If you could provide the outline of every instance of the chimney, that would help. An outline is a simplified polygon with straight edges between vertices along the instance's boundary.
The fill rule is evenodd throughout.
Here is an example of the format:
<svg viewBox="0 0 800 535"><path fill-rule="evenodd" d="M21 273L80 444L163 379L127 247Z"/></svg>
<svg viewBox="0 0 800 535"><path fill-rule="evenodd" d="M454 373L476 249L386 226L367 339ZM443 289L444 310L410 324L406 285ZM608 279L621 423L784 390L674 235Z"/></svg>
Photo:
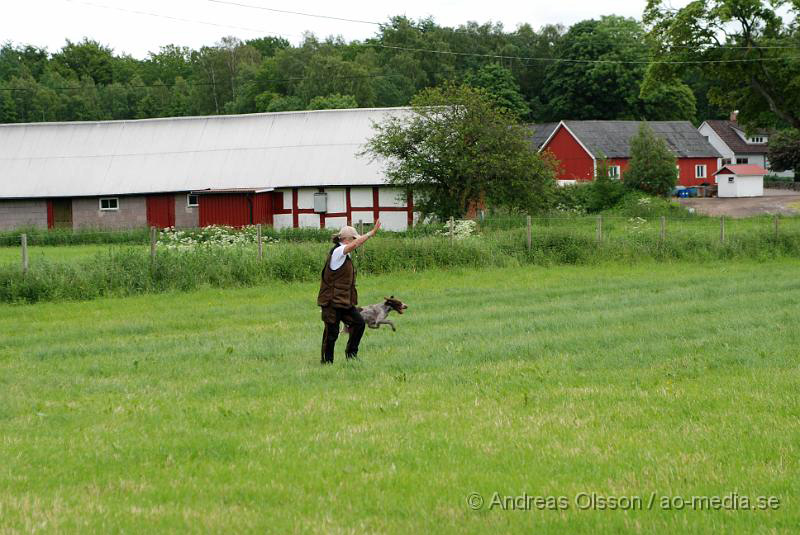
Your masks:
<svg viewBox="0 0 800 535"><path fill-rule="evenodd" d="M737 119L739 111L737 110L735 110L731 112L730 117L730 121L735 122L737 122Z"/></svg>

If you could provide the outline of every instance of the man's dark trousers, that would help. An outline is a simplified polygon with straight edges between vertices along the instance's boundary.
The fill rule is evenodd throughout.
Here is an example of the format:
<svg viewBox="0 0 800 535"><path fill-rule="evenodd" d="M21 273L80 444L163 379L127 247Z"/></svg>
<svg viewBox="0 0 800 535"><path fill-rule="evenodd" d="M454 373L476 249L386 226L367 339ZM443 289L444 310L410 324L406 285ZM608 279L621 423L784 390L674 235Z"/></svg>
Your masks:
<svg viewBox="0 0 800 535"><path fill-rule="evenodd" d="M325 325L322 342L321 363L332 363L334 360L334 350L340 329L340 322L343 322L350 327L350 333L346 349L346 354L347 358L356 358L360 341L365 329L365 323L359 311L353 306L348 309L331 307L322 307L322 314Z"/></svg>

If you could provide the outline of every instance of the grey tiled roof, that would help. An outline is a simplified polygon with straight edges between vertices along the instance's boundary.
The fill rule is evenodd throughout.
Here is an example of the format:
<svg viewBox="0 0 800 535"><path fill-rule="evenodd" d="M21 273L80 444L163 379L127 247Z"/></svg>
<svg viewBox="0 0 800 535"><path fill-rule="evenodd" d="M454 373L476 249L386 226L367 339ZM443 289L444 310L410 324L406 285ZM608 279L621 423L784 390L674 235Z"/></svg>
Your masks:
<svg viewBox="0 0 800 535"><path fill-rule="evenodd" d="M641 121L563 121L568 128L595 157L626 158L630 157L630 141L638 131ZM689 121L652 121L647 123L657 136L665 140L671 151L679 157L722 157ZM532 142L536 143L542 132L548 130L551 134L556 126L542 125L531 125L535 132ZM536 147L541 146L548 134Z"/></svg>
<svg viewBox="0 0 800 535"><path fill-rule="evenodd" d="M735 130L744 131L736 122L728 120L707 120L706 122L719 136L728 147L736 154L765 154L769 151L767 144L753 144L747 143L737 134ZM755 132L755 134L768 135L767 131L762 130Z"/></svg>

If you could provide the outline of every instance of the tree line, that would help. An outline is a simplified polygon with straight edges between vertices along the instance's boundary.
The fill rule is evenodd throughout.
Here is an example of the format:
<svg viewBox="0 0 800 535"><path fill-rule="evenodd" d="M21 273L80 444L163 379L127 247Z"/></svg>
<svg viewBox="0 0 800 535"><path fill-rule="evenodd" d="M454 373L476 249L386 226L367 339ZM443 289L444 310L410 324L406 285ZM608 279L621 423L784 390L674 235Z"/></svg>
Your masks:
<svg viewBox="0 0 800 535"><path fill-rule="evenodd" d="M405 106L422 90L452 81L486 89L524 121L551 121L563 119L700 119L725 116L728 112L707 99L707 81L691 72L676 82L644 84L648 61L654 49L641 22L611 15L577 23L569 28L553 24L535 30L528 24L507 32L502 25L469 23L455 28L438 25L431 19L414 20L394 16L368 40L347 42L339 38L320 39L308 33L296 47L283 38L268 37L246 40L230 37L197 50L170 44L140 60L114 51L93 40L70 42L54 53L32 46L7 43L0 48L0 122L25 122L122 119L334 108ZM641 63L605 63L606 59Z"/></svg>

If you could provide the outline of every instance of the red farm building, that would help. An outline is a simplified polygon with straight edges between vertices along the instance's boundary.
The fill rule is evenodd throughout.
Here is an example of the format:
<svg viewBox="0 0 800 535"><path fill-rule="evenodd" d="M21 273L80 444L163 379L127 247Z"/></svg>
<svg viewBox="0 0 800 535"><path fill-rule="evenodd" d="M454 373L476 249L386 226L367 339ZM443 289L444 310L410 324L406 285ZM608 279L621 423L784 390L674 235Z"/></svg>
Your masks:
<svg viewBox="0 0 800 535"><path fill-rule="evenodd" d="M637 134L641 121L560 121L562 122L532 125L532 142L540 152L548 150L560 163L558 177L560 185L592 180L596 175L598 161L604 158L608 160L610 177L623 179L630 160L630 141ZM678 184L690 186L713 182L720 154L698 130L688 121L654 121L647 123L657 136L665 140L669 149L676 155L676 165L679 171Z"/></svg>

